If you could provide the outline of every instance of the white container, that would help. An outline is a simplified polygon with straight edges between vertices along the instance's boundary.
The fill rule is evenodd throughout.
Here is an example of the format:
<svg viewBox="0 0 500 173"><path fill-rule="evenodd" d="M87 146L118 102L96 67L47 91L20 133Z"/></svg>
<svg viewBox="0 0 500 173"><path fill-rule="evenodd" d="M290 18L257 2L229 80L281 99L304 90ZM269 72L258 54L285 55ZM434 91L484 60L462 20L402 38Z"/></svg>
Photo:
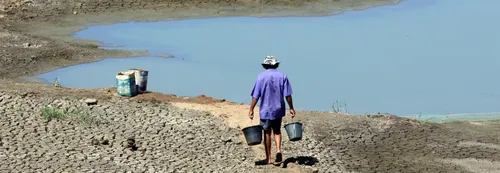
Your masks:
<svg viewBox="0 0 500 173"><path fill-rule="evenodd" d="M147 90L147 86L148 72L147 70L137 69L129 69L129 73L130 72L134 73L135 79L135 83L137 90L138 93L141 94L146 92Z"/></svg>

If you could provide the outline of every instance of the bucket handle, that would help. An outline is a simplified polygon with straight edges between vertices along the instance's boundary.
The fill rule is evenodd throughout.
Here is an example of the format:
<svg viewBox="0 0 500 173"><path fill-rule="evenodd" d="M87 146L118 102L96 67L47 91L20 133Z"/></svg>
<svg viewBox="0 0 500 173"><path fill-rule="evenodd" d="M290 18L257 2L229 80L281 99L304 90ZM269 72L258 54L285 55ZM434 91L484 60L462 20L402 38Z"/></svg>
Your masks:
<svg viewBox="0 0 500 173"><path fill-rule="evenodd" d="M251 120L249 120L250 122L250 126L254 125L254 122L255 116L251 116L253 117L249 119Z"/></svg>
<svg viewBox="0 0 500 173"><path fill-rule="evenodd" d="M298 122L299 121L294 121L294 117L296 116L292 117L290 115L290 123ZM305 129L303 125L302 126L302 132L305 132Z"/></svg>

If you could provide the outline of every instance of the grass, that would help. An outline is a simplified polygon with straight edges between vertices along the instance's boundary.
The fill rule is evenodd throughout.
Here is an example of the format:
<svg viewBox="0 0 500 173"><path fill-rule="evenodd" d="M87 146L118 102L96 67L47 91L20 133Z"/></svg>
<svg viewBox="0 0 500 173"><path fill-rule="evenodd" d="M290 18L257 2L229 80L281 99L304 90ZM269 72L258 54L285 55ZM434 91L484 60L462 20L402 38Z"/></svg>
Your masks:
<svg viewBox="0 0 500 173"><path fill-rule="evenodd" d="M61 109L49 107L45 107L47 108L42 109L42 117L47 120L50 121L55 119L60 120L70 120L85 124L106 124L109 122L101 120L91 116L88 112L80 110L74 110L69 112L61 110Z"/></svg>
<svg viewBox="0 0 500 173"><path fill-rule="evenodd" d="M344 100L344 104L338 102L338 100L337 100L333 103L332 108L335 113L341 113L348 114L347 111L347 105L345 101Z"/></svg>
<svg viewBox="0 0 500 173"><path fill-rule="evenodd" d="M55 108L47 107L43 109L42 110L42 114L43 118L49 121L55 119L62 119L66 118L66 116L63 111L60 110Z"/></svg>

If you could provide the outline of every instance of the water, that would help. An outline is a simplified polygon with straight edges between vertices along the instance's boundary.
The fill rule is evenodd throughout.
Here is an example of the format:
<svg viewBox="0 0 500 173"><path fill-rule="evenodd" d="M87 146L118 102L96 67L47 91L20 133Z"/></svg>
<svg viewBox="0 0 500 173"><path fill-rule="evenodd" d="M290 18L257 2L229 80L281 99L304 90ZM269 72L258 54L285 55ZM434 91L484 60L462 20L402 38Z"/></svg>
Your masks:
<svg viewBox="0 0 500 173"><path fill-rule="evenodd" d="M500 22L495 22L500 13L497 9L500 0L407 0L395 6L382 7L325 17L301 17L265 18L241 17L185 20L162 22L130 22L111 25L92 26L75 34L77 38L100 40L106 45L119 45L119 49L146 50L153 54L170 54L176 57L170 59L155 57L108 59L99 62L63 68L39 76L50 81L56 77L60 77L62 86L92 88L114 86L116 72L133 68L142 68L150 71L148 90L191 96L202 94L238 102L249 103L251 89L258 73L262 71L260 64L266 55L275 55L282 63L280 69L288 74L293 88L296 107L308 110L331 111L332 103L337 100L347 104L347 112L355 113L389 112L393 114L411 116L418 113L429 116L459 113L499 112L500 90L499 74L500 58Z"/></svg>

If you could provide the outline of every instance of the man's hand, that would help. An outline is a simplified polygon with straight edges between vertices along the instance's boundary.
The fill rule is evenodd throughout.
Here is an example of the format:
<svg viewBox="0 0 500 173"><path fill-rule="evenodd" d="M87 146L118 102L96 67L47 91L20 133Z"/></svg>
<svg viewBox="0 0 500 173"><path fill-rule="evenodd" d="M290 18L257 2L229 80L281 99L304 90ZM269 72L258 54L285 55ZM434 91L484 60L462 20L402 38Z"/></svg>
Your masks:
<svg viewBox="0 0 500 173"><path fill-rule="evenodd" d="M289 111L291 115L292 120L295 116L295 110L294 109L290 109L290 111Z"/></svg>
<svg viewBox="0 0 500 173"><path fill-rule="evenodd" d="M248 115L251 120L253 120L254 115L254 111L253 110L249 110Z"/></svg>

